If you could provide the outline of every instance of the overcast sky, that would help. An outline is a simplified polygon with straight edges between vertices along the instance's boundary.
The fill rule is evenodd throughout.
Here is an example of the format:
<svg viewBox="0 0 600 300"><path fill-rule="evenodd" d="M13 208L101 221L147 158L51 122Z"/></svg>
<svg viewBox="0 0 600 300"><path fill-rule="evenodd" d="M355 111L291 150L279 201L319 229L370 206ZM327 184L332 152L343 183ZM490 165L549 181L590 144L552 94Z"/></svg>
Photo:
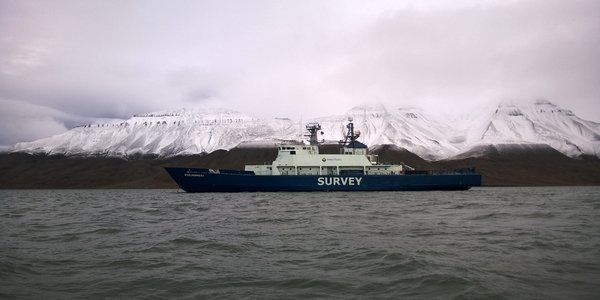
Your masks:
<svg viewBox="0 0 600 300"><path fill-rule="evenodd" d="M600 121L600 0L581 0L375 1L324 0L222 1L52 0L0 0L0 146L35 139L63 132L75 125L99 118L127 118L137 113L209 106L228 107L257 117L283 116L297 119L341 113L356 105L371 103L414 106L450 112L467 111L472 107L503 100L526 101L544 98L588 120Z"/></svg>

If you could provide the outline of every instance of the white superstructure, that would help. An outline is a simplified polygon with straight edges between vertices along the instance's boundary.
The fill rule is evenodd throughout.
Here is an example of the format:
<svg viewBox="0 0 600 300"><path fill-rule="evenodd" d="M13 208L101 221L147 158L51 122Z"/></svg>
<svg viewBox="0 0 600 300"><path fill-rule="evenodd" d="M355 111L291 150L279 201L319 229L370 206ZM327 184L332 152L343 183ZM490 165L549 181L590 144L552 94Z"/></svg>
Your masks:
<svg viewBox="0 0 600 300"><path fill-rule="evenodd" d="M278 157L269 165L246 165L245 170L252 171L257 175L336 175L353 174L376 175L393 175L402 174L405 169L413 169L405 165L384 165L378 164L377 155L368 155L367 146L355 140L361 132L354 132L352 119L349 119L350 123L347 125L348 133L343 141L339 141L343 145L339 154L320 154L317 143L316 133L320 129L320 125L315 123L307 125L307 129L310 133L310 144L283 144L278 147Z"/></svg>

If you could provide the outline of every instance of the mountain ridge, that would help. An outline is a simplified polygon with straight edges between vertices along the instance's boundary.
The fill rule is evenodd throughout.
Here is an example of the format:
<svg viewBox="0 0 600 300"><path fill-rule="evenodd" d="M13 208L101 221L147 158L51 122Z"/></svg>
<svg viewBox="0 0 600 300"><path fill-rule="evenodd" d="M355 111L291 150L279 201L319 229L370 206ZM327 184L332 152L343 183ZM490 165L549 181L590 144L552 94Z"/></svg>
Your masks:
<svg viewBox="0 0 600 300"><path fill-rule="evenodd" d="M561 108L544 99L518 104L506 102L462 115L447 117L436 116L418 108L390 107L381 104L357 106L340 115L315 118L306 121L320 123L324 134L319 137L331 143L342 139L348 118L352 118L356 128L361 132L360 140L371 146L391 144L404 148L429 161L450 159L454 157L461 159L473 153L473 149L487 145L516 144L532 145L545 144L570 157L591 156L600 158L600 123L581 119L569 110ZM162 157L208 153L218 150L228 150L244 144L258 146L262 144L272 144L300 137L301 125L290 118L257 118L229 109L183 110L142 114L118 122L101 124L88 124L74 128L62 134L30 142L19 143L10 148L11 152L75 155L104 155L108 156L155 155Z"/></svg>

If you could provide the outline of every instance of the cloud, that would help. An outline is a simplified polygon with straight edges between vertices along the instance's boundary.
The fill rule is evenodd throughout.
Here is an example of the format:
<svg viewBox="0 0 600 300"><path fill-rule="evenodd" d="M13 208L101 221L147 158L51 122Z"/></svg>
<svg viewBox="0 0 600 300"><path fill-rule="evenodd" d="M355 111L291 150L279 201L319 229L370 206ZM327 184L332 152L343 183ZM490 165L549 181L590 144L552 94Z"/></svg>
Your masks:
<svg viewBox="0 0 600 300"><path fill-rule="evenodd" d="M82 118L124 118L137 113L212 105L231 108L259 116L309 117L342 112L355 105L372 102L417 106L444 111L463 111L473 106L505 99L529 100L542 97L559 104L585 118L598 121L600 108L600 37L600 2L591 0L470 1L236 1L147 1L143 5L136 1L60 1L2 1L0 8L0 97L17 100L2 105L31 105ZM4 116L16 122L22 118L3 112Z"/></svg>
<svg viewBox="0 0 600 300"><path fill-rule="evenodd" d="M0 146L5 146L12 145L19 142L30 141L47 137L62 133L72 128L80 125L102 123L119 121L122 119L98 117L91 117L71 114L55 109L22 101L12 100L0 98Z"/></svg>
<svg viewBox="0 0 600 300"><path fill-rule="evenodd" d="M61 133L67 130L66 123L72 123L78 121L77 117L71 116L56 110L19 101L0 99L0 145L10 145L18 142L34 140L50 136Z"/></svg>
<svg viewBox="0 0 600 300"><path fill-rule="evenodd" d="M558 1L528 1L489 4L434 10L403 10L382 18L358 39L352 52L347 52L349 63L335 74L339 89L348 89L350 94L364 98L403 103L420 104L424 106L467 109L471 105L478 102L495 101L506 98L529 99L544 97L569 105L579 102L585 106L600 102L596 81L600 78L600 64L597 55L600 51L600 24L594 12L600 10L599 2L579 1L575 4Z"/></svg>

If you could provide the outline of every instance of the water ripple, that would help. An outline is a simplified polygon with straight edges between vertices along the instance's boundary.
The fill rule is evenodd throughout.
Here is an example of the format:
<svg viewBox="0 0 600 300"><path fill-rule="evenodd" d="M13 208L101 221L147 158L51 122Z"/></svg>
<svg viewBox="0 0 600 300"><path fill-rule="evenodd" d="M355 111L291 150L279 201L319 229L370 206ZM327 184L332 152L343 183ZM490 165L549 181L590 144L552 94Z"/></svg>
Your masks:
<svg viewBox="0 0 600 300"><path fill-rule="evenodd" d="M600 276L600 187L583 188L481 188L466 192L376 193L274 193L188 194L170 190L104 190L0 191L0 298L52 299L73 298L182 299L303 299L307 298L344 299L597 299L600 291L597 280Z"/></svg>

